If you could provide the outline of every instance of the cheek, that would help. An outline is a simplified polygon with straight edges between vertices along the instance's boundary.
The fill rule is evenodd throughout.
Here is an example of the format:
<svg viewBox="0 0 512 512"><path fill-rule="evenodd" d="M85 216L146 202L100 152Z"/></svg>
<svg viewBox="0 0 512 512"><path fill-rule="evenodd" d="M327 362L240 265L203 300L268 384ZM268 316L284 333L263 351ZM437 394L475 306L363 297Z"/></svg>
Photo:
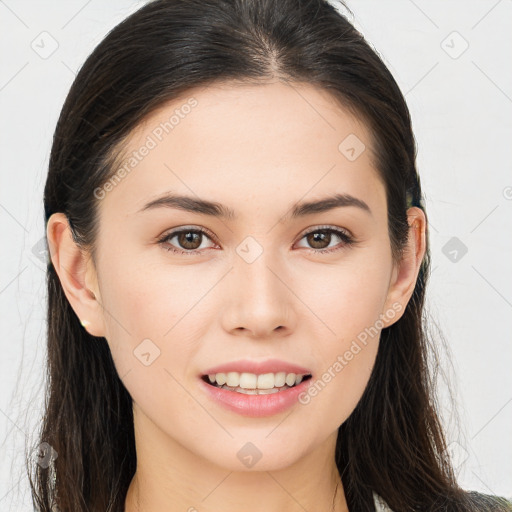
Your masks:
<svg viewBox="0 0 512 512"><path fill-rule="evenodd" d="M380 333L384 325L382 319L385 314L383 310L388 289L391 260L377 265L375 255L371 257L346 260L333 271L333 267L325 269L321 280L311 280L309 289L312 294L311 298L315 311L321 319L312 338L318 340L310 350L311 357L321 363L322 371L314 380L307 393L301 399L301 403L311 410L308 417L313 419L310 425L311 433L320 427L315 418L326 420L331 428L335 429L349 416L359 401L369 380L375 361L378 349Z"/></svg>
<svg viewBox="0 0 512 512"><path fill-rule="evenodd" d="M211 324L206 319L217 316L212 313L211 300L212 295L208 295L219 279L217 274L210 272L199 279L197 268L193 265L175 267L150 264L144 264L143 258L125 258L118 254L102 273L102 298L105 308L104 317L108 327L106 336L118 374L134 400L148 410L155 411L164 403L168 412L181 410L180 414L185 414L184 406L192 399L182 386L189 388L196 382L187 383L191 366Z"/></svg>
<svg viewBox="0 0 512 512"><path fill-rule="evenodd" d="M300 407L303 411L299 413L304 420L300 422L301 434L308 438L315 439L319 442L322 438L338 429L341 424L350 416L360 400L368 383L374 363L378 347L378 337L372 343L365 346L361 343L357 348L354 344L351 349L346 350L340 346L340 350L330 355L329 362L324 368L324 372L316 376L307 390L299 397Z"/></svg>
<svg viewBox="0 0 512 512"><path fill-rule="evenodd" d="M170 342L182 326L187 323L187 312L190 308L188 296L194 295L190 288L183 287L182 278L176 279L177 270L166 272L155 272L151 267L133 263L133 259L124 256L103 263L101 282L101 296L108 343L120 377L130 374L131 381L141 380L141 389L148 389L147 383L162 375L170 360L176 365L185 350L185 345L181 345L169 355Z"/></svg>
<svg viewBox="0 0 512 512"><path fill-rule="evenodd" d="M194 339L199 337L193 327L199 323L196 315L202 311L199 305L196 310L193 306L201 296L192 286L183 286L187 281L180 270L176 269L164 272L141 266L130 268L130 260L119 260L117 264L103 281L102 293L105 309L105 319L108 326L107 339L118 374L133 400L138 406L143 418L146 414L162 425L170 425L179 414L181 424L187 425L189 416L191 421L202 412L192 404L189 387L185 381L187 369L194 354Z"/></svg>
<svg viewBox="0 0 512 512"><path fill-rule="evenodd" d="M361 331L374 325L382 313L388 292L391 273L391 260L378 256L375 251L364 254L362 251L335 265L326 267L315 273L309 272L310 276L304 286L302 293L309 293L311 307L317 314L329 327L328 337L338 341L357 336Z"/></svg>
<svg viewBox="0 0 512 512"><path fill-rule="evenodd" d="M360 400L368 383L374 366L379 344L380 332L378 321L381 303L380 296L364 297L354 294L350 300L338 300L338 307L333 309L329 320L330 326L335 332L337 336L319 338L310 356L321 362L321 370L312 380L311 384L299 399L306 420L303 434L308 437L319 439L324 435L337 429L351 414ZM365 307L354 307L357 300L362 300Z"/></svg>
<svg viewBox="0 0 512 512"><path fill-rule="evenodd" d="M115 258L115 262L104 266L111 270L105 271L102 280L102 298L106 308L105 317L109 327L109 333L114 340L119 333L123 337L129 336L134 344L145 338L153 338L163 341L170 337L175 327L179 325L180 319L186 319L188 313L199 301L206 285L197 280L197 273L192 266L175 267L147 262L141 257L125 258ZM215 276L211 276L212 285Z"/></svg>

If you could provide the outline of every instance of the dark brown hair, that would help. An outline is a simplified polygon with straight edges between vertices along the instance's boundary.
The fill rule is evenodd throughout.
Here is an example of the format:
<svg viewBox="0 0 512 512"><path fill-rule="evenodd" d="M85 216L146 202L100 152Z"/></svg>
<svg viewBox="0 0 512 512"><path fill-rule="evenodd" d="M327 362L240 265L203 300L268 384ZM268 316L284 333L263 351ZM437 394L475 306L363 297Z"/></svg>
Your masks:
<svg viewBox="0 0 512 512"><path fill-rule="evenodd" d="M333 5L323 0L154 0L117 25L92 52L77 75L64 104L55 130L44 194L45 222L56 212L66 213L76 243L94 256L98 224L98 201L93 191L113 177L125 138L152 112L196 87L222 82L259 83L274 81L311 84L328 92L367 125L372 135L376 168L386 187L389 235L394 258L398 261L408 236L407 206L425 207L416 166L416 148L408 108L398 86L383 61L348 20ZM362 398L349 418L340 427L335 455L350 511L374 511L372 492L378 493L395 512L410 511L435 511L507 510L504 499L463 491L455 480L435 403L433 373L428 361L429 343L423 316L425 289L430 267L429 245L411 298L402 317L390 327L383 329L375 366ZM122 512L127 490L136 468L136 459L131 398L117 374L106 339L88 335L67 300L51 261L47 273L48 311L46 397L45 410L38 441L59 455L45 467L27 462L34 505L39 511L50 512L55 504L61 512Z"/></svg>

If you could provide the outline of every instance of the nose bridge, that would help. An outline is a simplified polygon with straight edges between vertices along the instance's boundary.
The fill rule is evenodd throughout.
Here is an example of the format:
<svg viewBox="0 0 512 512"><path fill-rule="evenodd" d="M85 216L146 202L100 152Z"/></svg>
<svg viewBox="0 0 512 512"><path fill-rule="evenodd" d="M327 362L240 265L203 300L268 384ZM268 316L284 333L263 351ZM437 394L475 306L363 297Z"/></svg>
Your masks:
<svg viewBox="0 0 512 512"><path fill-rule="evenodd" d="M289 318L290 299L291 295L285 284L284 267L280 264L279 259L270 249L264 249L256 240L249 237L237 247L237 254L234 261L234 267L230 283L231 306L230 323L232 328L245 328L254 332L270 332L277 327L286 326Z"/></svg>
<svg viewBox="0 0 512 512"><path fill-rule="evenodd" d="M255 246L249 246L249 251L238 255L235 262L236 286L240 288L237 292L244 296L252 297L257 300L272 302L283 295L283 283L278 277L279 273L283 272L282 268L276 256L270 249L263 250L257 255Z"/></svg>

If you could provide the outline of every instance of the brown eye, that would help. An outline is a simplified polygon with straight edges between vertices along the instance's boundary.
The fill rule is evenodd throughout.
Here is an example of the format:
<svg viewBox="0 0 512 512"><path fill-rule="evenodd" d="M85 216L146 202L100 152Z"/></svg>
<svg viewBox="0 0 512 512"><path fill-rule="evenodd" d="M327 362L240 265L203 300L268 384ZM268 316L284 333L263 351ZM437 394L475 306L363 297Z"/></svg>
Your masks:
<svg viewBox="0 0 512 512"><path fill-rule="evenodd" d="M323 230L321 231L317 231L310 233L306 235L308 242L314 249L323 249L328 247L330 243L331 239L331 233L327 230Z"/></svg>
<svg viewBox="0 0 512 512"><path fill-rule="evenodd" d="M159 242L167 250L178 254L189 255L199 254L203 240L207 239L211 240L212 237L205 231L201 229L181 229L170 233L164 236ZM171 243L172 239L176 239L176 243Z"/></svg>
<svg viewBox="0 0 512 512"><path fill-rule="evenodd" d="M305 239L308 245L305 249L315 254L323 254L337 251L356 243L355 239L346 231L338 228L324 227L319 227L306 233L301 240ZM202 229L182 229L169 233L158 241L168 251L178 254L189 255L193 255L201 253L201 246L203 241L207 239L212 241L213 236ZM341 244L330 247L332 241L337 239L341 240ZM170 243L175 237L178 243Z"/></svg>
<svg viewBox="0 0 512 512"><path fill-rule="evenodd" d="M321 254L333 252L342 249L355 243L354 238L347 232L338 228L322 227L317 227L317 228L306 233L301 239L305 239L308 245L305 249L313 253L319 253ZM332 240L336 241L336 238L342 241L341 245L330 247Z"/></svg>
<svg viewBox="0 0 512 512"><path fill-rule="evenodd" d="M192 250L199 249L200 245L202 234L194 231L183 231L174 236L177 238L177 239L180 246L186 249Z"/></svg>

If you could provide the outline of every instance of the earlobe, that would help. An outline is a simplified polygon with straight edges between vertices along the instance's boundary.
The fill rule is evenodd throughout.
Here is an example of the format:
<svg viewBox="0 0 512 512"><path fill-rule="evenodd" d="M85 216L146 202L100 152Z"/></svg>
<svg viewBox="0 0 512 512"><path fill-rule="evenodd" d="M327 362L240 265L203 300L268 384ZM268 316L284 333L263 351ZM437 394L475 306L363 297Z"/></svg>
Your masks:
<svg viewBox="0 0 512 512"><path fill-rule="evenodd" d="M417 207L410 207L407 212L409 228L408 240L403 252L402 260L394 267L391 278L384 310L383 314L399 302L401 314L394 316L384 327L387 327L398 320L402 315L413 293L419 272L426 250L426 218L423 210Z"/></svg>
<svg viewBox="0 0 512 512"><path fill-rule="evenodd" d="M97 282L95 278L89 283L90 268L91 262L87 254L77 245L73 239L68 219L64 213L59 212L52 215L47 224L47 237L51 261L57 273L64 292L77 317L88 323L84 325L81 321L83 327L94 336L104 336L104 325L99 300L99 292L97 288ZM96 291L92 291L89 287L94 287Z"/></svg>

